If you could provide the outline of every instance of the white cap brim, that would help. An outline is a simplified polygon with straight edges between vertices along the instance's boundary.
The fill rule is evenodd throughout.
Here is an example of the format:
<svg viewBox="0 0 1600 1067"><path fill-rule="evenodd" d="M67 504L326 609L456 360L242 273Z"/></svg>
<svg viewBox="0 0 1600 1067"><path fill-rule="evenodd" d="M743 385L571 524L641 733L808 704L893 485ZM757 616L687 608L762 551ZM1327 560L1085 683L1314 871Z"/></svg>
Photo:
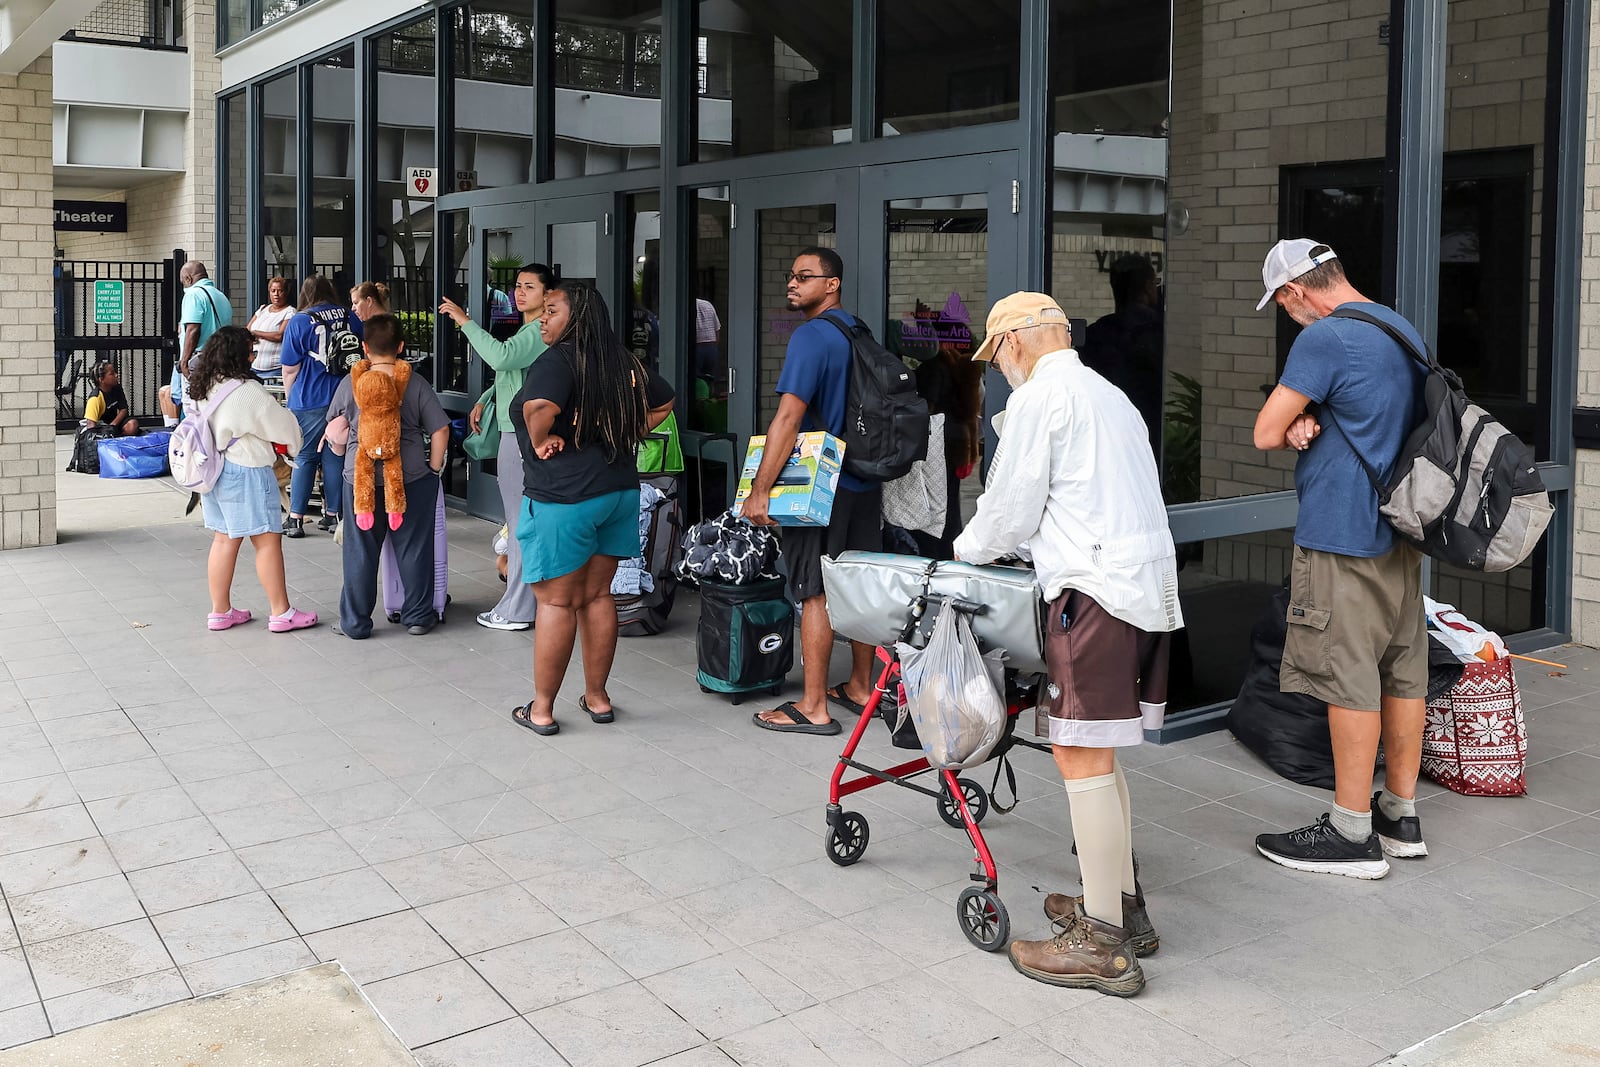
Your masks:
<svg viewBox="0 0 1600 1067"><path fill-rule="evenodd" d="M1258 303L1256 307L1257 312L1263 309L1274 299L1277 290L1274 289L1267 292Z"/></svg>

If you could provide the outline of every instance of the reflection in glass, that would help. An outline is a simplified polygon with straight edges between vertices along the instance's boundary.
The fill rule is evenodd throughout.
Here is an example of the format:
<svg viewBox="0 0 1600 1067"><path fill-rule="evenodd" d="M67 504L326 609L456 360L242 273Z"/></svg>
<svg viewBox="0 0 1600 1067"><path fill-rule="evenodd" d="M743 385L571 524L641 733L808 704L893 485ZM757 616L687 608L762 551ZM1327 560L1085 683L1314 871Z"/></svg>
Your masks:
<svg viewBox="0 0 1600 1067"><path fill-rule="evenodd" d="M599 224L593 221L552 224L549 228L549 244L551 265L563 281L581 281L596 285L598 274L596 262L599 236Z"/></svg>
<svg viewBox="0 0 1600 1067"><path fill-rule="evenodd" d="M884 345L914 368L919 393L928 401L930 413L942 415L948 504L945 529L937 535L911 531L919 555L952 559L951 541L973 514L982 491L982 419L984 404L984 367L970 358L983 339L988 305L988 202L985 193L889 202L886 218L888 250Z"/></svg>
<svg viewBox="0 0 1600 1067"><path fill-rule="evenodd" d="M250 233L247 180L250 150L246 126L247 112L246 93L239 91L222 102L224 129L226 175L224 189L225 200L224 207L225 231L220 237L221 285L225 292L235 295L239 302L252 308L262 301L248 290L248 268Z"/></svg>
<svg viewBox="0 0 1600 1067"><path fill-rule="evenodd" d="M555 0L554 76L555 80L554 177L561 178L659 166L661 137L660 84L661 58L661 4L647 0L617 0L601 5L583 0Z"/></svg>
<svg viewBox="0 0 1600 1067"><path fill-rule="evenodd" d="M298 72L291 70L261 86L261 226L265 272L262 279L278 275L293 279L298 278L297 224L298 146L297 126Z"/></svg>
<svg viewBox="0 0 1600 1067"><path fill-rule="evenodd" d="M435 140L436 107L434 70L435 18L431 16L375 37L372 52L376 84L374 106L377 118L373 148L372 241L371 260L373 277L390 285L391 310L399 317L406 334L407 348L425 360L430 376L434 369L436 291L433 276L434 199L408 181L408 168L438 168ZM457 270L465 266L465 244L468 228L464 219L454 228L446 259ZM433 379L437 389L463 389L466 383L444 376ZM451 373L465 364L450 360Z"/></svg>
<svg viewBox="0 0 1600 1067"><path fill-rule="evenodd" d="M699 301L708 301L722 323L730 323L730 261L731 209L727 186L698 189L693 202L693 240L688 275L697 313ZM727 434L730 430L728 415L730 384L728 331L722 329L713 357L703 350L697 353L698 315L685 310L678 321L685 323L679 346L690 354L688 364L691 384L688 390L679 389L680 396L688 395L688 429L696 433ZM733 455L736 446L725 444L710 449L702 445L703 462L693 465L695 479L700 479L690 497L700 503L694 515L713 516L733 503L728 484L742 456ZM738 427L735 432L750 432L748 427Z"/></svg>
<svg viewBox="0 0 1600 1067"><path fill-rule="evenodd" d="M799 311L789 310L786 279L800 250L808 246L837 247L835 205L825 204L763 209L757 213L757 266L759 277L757 331L756 429L734 428L738 431L762 433L777 411L778 395L775 390L790 335L805 318ZM861 265L844 262L846 278ZM847 311L859 313L858 309L846 307Z"/></svg>
<svg viewBox="0 0 1600 1067"><path fill-rule="evenodd" d="M623 335L629 350L650 369L661 370L660 306L661 213L659 193L634 193L627 198L623 217L630 274L626 300L627 312Z"/></svg>
<svg viewBox="0 0 1600 1067"><path fill-rule="evenodd" d="M468 371L471 352L463 334L447 318L437 318L431 308L425 313L411 313L401 318L407 327L408 347L414 333L418 344L427 344L429 353L438 353L438 369L432 378L439 392L465 393L469 389ZM439 215L438 238L441 257L439 294L431 298L435 308L440 297L447 296L469 310L481 322L482 303L472 301L469 292L470 219L467 212L446 212Z"/></svg>
<svg viewBox="0 0 1600 1067"><path fill-rule="evenodd" d="M1356 26L1375 27L1389 16L1388 0L1351 0L1340 21L1353 30L1339 35L1336 61L1328 52L1298 47L1303 27L1277 23L1291 12L1244 12L1219 0L1205 0L1173 9L1169 175L1161 203L1150 213L1172 222L1156 232L1164 239L1159 275L1164 302L1166 427L1163 442L1165 483L1179 484L1206 500L1293 489L1294 454L1256 450L1251 430L1266 394L1278 381L1278 310L1257 310L1263 257L1277 238L1319 235L1282 232L1283 183L1288 169L1331 160L1382 160L1385 150L1389 48L1377 32L1353 32ZM1343 232L1330 238L1348 274L1381 269L1381 262L1365 263L1365 251ZM1180 431L1185 447L1180 473L1171 444ZM1174 426L1179 398L1186 411Z"/></svg>
<svg viewBox="0 0 1600 1067"><path fill-rule="evenodd" d="M1539 546L1528 560L1512 570L1493 574L1466 570L1435 562L1432 567L1432 586L1430 594L1436 600L1453 605L1470 619L1504 636L1543 627L1546 623L1546 592L1544 579L1548 563L1548 538Z"/></svg>
<svg viewBox="0 0 1600 1067"><path fill-rule="evenodd" d="M537 45L534 28L533 0L489 0L456 10L453 57L455 168L451 188L456 191L520 184L536 179L533 147L535 104L533 85L533 61Z"/></svg>
<svg viewBox="0 0 1600 1067"><path fill-rule="evenodd" d="M1052 180L1051 290L1074 321L1074 343L1083 361L1125 392L1143 417L1158 461L1163 461L1163 491L1169 505L1200 498L1200 370L1195 366L1169 365L1165 316L1170 11L1168 4L1136 0L1109 7L1084 0L1056 0L1052 5L1050 60L1054 169Z"/></svg>
<svg viewBox="0 0 1600 1067"><path fill-rule="evenodd" d="M355 220L353 207L355 150L355 79L353 47L317 61L312 70L312 186L311 191L312 271L331 279L340 303L347 302L349 290L357 280L350 275L355 253Z"/></svg>
<svg viewBox="0 0 1600 1067"><path fill-rule="evenodd" d="M878 0L878 71L877 76L878 116L883 136L1012 120L1018 117L1021 47L1020 0L998 0L931 10L925 0Z"/></svg>
<svg viewBox="0 0 1600 1067"><path fill-rule="evenodd" d="M851 140L852 3L848 0L816 0L804 5L777 5L761 0L708 0L697 5L696 43L698 48L695 159L703 161L800 147L834 144Z"/></svg>

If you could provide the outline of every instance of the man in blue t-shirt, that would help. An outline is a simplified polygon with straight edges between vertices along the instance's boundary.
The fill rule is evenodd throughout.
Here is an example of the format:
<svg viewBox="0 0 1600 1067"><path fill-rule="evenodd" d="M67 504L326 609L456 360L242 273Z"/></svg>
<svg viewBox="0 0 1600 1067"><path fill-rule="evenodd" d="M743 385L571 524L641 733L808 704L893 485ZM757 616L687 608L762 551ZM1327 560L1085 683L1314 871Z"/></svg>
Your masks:
<svg viewBox="0 0 1600 1067"><path fill-rule="evenodd" d="M771 489L790 455L798 433L823 430L842 438L852 357L850 341L842 330L820 319L823 315L850 326L855 320L839 306L844 264L833 248L808 247L797 256L787 279L788 308L803 313L806 319L791 335L776 390L780 395L779 408L768 429L763 459L741 513L756 525L774 525L768 513ZM827 680L834 635L827 611L820 564L823 555L835 556L845 550L877 550L881 548L881 486L840 473L830 523L825 527L788 527L780 532L792 597L802 605L801 639L806 689L801 699L753 716L756 726L791 733L838 734L841 728L828 711L829 700L858 713L872 692L873 647L852 642L852 671L849 680L829 690Z"/></svg>
<svg viewBox="0 0 1600 1067"><path fill-rule="evenodd" d="M1274 301L1305 329L1294 342L1279 382L1258 415L1253 434L1258 449L1296 449L1295 485L1299 505L1280 687L1286 692L1307 693L1327 702L1336 778L1333 811L1314 824L1291 833L1260 835L1255 844L1264 857L1292 869L1375 880L1389 873L1388 856L1413 858L1427 855L1414 805L1425 718L1428 649L1421 587L1420 554L1382 519L1367 466L1385 483L1392 476L1405 439L1419 421L1425 370L1404 348L1377 325L1331 315L1346 304L1386 321L1422 348L1422 338L1399 313L1371 301L1350 285L1334 250L1313 240L1282 240L1269 252L1262 271L1266 292L1257 310ZM1385 754L1385 788L1368 797L1380 740Z"/></svg>
<svg viewBox="0 0 1600 1067"><path fill-rule="evenodd" d="M324 488L323 515L318 528L331 532L337 527L344 458L323 441L328 422L328 409L340 380L327 370L326 361L334 333L345 330L362 339L362 321L351 313L348 300L341 299L328 278L312 274L302 285L298 312L289 321L284 331L281 354L288 409L295 415L302 431L302 444L291 479L290 513L284 524L284 535L292 539L305 537L304 516L309 503L319 456Z"/></svg>

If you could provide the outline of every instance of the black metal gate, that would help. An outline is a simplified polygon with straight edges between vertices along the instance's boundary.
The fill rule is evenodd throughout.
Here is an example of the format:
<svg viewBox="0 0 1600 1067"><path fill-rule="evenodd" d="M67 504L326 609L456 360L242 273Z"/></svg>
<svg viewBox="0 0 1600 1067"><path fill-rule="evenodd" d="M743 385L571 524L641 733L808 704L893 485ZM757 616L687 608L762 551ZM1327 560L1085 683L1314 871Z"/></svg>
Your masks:
<svg viewBox="0 0 1600 1067"><path fill-rule="evenodd" d="M168 382L178 351L177 323L181 293L177 276L187 254L177 249L171 259L155 262L56 260L54 293L56 388L56 422L58 431L75 430L87 399L95 391L92 370L101 359L115 361L133 414L146 425L160 425L159 389Z"/></svg>

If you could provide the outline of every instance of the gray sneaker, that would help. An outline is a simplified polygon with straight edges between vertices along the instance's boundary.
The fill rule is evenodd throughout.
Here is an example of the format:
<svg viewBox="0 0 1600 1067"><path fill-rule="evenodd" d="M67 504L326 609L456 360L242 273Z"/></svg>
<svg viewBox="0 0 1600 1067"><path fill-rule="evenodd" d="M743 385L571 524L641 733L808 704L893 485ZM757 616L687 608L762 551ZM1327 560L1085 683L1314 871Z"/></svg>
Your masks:
<svg viewBox="0 0 1600 1067"><path fill-rule="evenodd" d="M492 629L506 631L525 631L531 628L531 623L515 621L503 618L491 610L480 613L476 616L477 623L481 626Z"/></svg>

